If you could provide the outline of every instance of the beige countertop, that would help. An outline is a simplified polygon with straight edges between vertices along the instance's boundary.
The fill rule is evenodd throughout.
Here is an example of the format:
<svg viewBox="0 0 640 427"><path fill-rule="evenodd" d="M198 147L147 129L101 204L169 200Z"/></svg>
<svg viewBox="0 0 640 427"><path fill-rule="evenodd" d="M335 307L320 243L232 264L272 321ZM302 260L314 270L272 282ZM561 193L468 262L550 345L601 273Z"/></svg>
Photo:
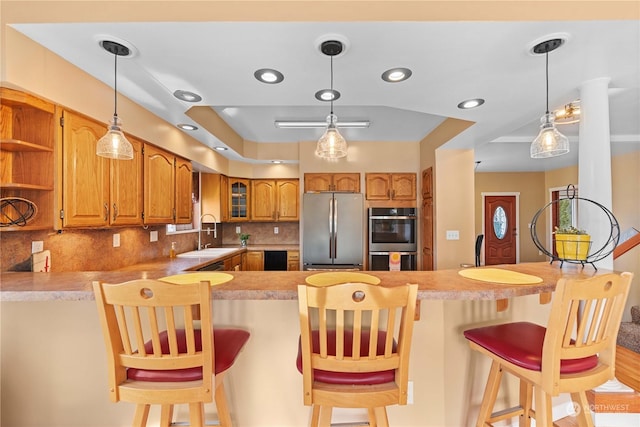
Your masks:
<svg viewBox="0 0 640 427"><path fill-rule="evenodd" d="M541 277L542 282L537 284L517 285L484 282L459 276L458 269L431 271L402 271L396 272L382 271L366 272L381 279L382 286L395 286L407 283L417 283L419 287L418 299L463 300L497 300L526 295L539 294L553 291L557 280L562 276L579 277L588 277L609 272L603 269L595 271L592 267L566 263L561 269L557 263L540 262L511 265L491 266ZM113 271L55 272L50 273L4 272L0 274L0 301L13 301L88 300L93 299L91 284L94 280L115 283L142 278L155 279L194 270L199 266L215 260L196 258L162 258ZM305 282L305 277L318 272L296 271L263 271L255 272L231 271L234 279L226 283L212 287L212 298L234 300L292 300L297 298L297 285Z"/></svg>

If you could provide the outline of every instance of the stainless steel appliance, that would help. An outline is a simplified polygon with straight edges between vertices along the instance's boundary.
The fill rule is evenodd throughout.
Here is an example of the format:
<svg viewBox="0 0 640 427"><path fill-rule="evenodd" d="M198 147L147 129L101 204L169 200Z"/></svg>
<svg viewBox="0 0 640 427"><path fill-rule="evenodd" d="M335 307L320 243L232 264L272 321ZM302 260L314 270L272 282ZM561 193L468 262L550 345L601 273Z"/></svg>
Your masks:
<svg viewBox="0 0 640 427"><path fill-rule="evenodd" d="M361 270L363 262L364 230L364 205L362 194L358 193L304 193L303 198L303 270L329 270L338 269Z"/></svg>
<svg viewBox="0 0 640 427"><path fill-rule="evenodd" d="M369 230L369 241L368 245L369 255L369 270L390 270L389 263L390 254L395 252L400 255L400 270L416 270L417 266L417 219L416 208L388 208L369 208L368 222Z"/></svg>

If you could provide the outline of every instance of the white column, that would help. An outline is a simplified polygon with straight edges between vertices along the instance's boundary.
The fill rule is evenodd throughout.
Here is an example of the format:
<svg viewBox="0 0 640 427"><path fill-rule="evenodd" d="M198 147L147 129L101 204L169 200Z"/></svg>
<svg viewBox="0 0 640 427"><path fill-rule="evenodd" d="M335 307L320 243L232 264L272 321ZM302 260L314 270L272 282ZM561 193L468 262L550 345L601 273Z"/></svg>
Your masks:
<svg viewBox="0 0 640 427"><path fill-rule="evenodd" d="M578 193L580 197L592 200L612 210L611 146L610 139L609 105L608 90L609 78L597 78L583 83L580 88L580 99L581 117L579 127L579 172ZM603 247L610 235L610 223L605 215L596 205L581 203L579 207L579 226L587 230L592 238L592 251ZM597 263L598 268L613 269L613 256L610 255Z"/></svg>

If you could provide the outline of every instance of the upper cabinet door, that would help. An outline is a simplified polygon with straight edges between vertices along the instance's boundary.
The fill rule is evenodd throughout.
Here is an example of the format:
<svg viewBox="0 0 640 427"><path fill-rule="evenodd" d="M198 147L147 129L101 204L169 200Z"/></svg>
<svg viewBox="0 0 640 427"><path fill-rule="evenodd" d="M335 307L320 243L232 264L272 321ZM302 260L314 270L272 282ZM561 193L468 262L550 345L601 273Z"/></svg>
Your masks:
<svg viewBox="0 0 640 427"><path fill-rule="evenodd" d="M175 214L174 210L175 204L175 178L174 155L151 145L146 144L144 156L144 224L167 224L174 223L175 219Z"/></svg>
<svg viewBox="0 0 640 427"><path fill-rule="evenodd" d="M325 173L304 173L304 192L311 192L332 191L332 175Z"/></svg>
<svg viewBox="0 0 640 427"><path fill-rule="evenodd" d="M277 221L299 221L299 180L295 180L280 180L276 181L277 193Z"/></svg>
<svg viewBox="0 0 640 427"><path fill-rule="evenodd" d="M107 132L107 127L76 113L64 111L63 142L63 227L99 227L109 225L110 214L109 175L109 164L110 160L96 155L97 141Z"/></svg>
<svg viewBox="0 0 640 427"><path fill-rule="evenodd" d="M391 195L391 184L390 175L386 173L367 173L365 177L366 183L366 200L389 200Z"/></svg>
<svg viewBox="0 0 640 427"><path fill-rule="evenodd" d="M252 188L251 193L251 219L257 221L275 221L277 218L277 209L276 204L277 200L276 195L277 189L275 180L261 180L257 179L251 181Z"/></svg>
<svg viewBox="0 0 640 427"><path fill-rule="evenodd" d="M175 220L177 224L191 223L193 218L193 204L192 200L193 186L193 172L191 162L181 158L176 157L175 174L176 172L175 191L175 200L176 216Z"/></svg>
<svg viewBox="0 0 640 427"><path fill-rule="evenodd" d="M132 160L110 160L110 225L142 225L143 199L142 152L143 142L127 134L127 138L133 146L134 156Z"/></svg>
<svg viewBox="0 0 640 427"><path fill-rule="evenodd" d="M228 178L228 186L229 190L228 195L229 202L228 206L229 210L229 221L247 221L249 218L249 180L241 178Z"/></svg>
<svg viewBox="0 0 640 427"><path fill-rule="evenodd" d="M333 176L333 187L334 191L345 192L349 192L360 193L360 173L334 173Z"/></svg>
<svg viewBox="0 0 640 427"><path fill-rule="evenodd" d="M416 182L416 173L397 173L391 175L391 198L394 200L416 200L417 191Z"/></svg>

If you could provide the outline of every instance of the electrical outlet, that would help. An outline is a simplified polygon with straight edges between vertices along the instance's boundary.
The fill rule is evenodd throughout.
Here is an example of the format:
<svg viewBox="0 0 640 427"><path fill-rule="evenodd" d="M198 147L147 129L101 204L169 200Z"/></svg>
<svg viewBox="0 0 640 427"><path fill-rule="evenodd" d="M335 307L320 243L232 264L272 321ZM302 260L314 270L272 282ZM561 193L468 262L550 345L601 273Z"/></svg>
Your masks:
<svg viewBox="0 0 640 427"><path fill-rule="evenodd" d="M151 231L150 234L150 242L157 242L158 240L158 231Z"/></svg>
<svg viewBox="0 0 640 427"><path fill-rule="evenodd" d="M41 252L44 250L43 241L32 241L32 253L36 253Z"/></svg>
<svg viewBox="0 0 640 427"><path fill-rule="evenodd" d="M120 247L120 234L118 233L114 234L113 235L113 247L115 248Z"/></svg>
<svg viewBox="0 0 640 427"><path fill-rule="evenodd" d="M274 234L278 234L279 232L279 227L275 226L274 229Z"/></svg>
<svg viewBox="0 0 640 427"><path fill-rule="evenodd" d="M414 402L414 394L413 396L414 389L414 385L413 381L408 381L407 392L407 404L413 404Z"/></svg>
<svg viewBox="0 0 640 427"><path fill-rule="evenodd" d="M241 232L241 228L240 226L236 226L236 234L240 234Z"/></svg>
<svg viewBox="0 0 640 427"><path fill-rule="evenodd" d="M446 233L446 240L459 240L459 231L457 230L447 230Z"/></svg>

